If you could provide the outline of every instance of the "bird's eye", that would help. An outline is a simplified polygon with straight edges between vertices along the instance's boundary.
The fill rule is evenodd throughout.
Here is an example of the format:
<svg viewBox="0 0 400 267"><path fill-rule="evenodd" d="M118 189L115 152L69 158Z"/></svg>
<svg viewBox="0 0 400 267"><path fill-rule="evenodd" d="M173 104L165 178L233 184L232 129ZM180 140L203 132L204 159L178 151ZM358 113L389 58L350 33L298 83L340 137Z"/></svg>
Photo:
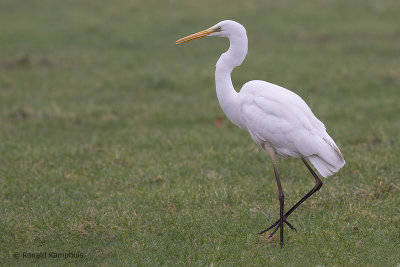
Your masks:
<svg viewBox="0 0 400 267"><path fill-rule="evenodd" d="M219 26L215 28L214 29L215 32L220 32L222 30L221 27L222 26Z"/></svg>

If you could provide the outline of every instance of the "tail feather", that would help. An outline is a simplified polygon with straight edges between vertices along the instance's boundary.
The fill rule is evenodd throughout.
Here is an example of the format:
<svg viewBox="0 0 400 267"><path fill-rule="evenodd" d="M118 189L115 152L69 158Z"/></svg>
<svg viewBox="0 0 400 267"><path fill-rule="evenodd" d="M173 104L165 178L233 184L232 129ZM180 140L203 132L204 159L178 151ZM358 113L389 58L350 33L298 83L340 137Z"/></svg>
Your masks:
<svg viewBox="0 0 400 267"><path fill-rule="evenodd" d="M332 175L337 172L345 165L345 161L339 149L333 139L326 133L319 139L314 139L314 144L318 152L312 154L307 157L314 166L323 177L326 177Z"/></svg>
<svg viewBox="0 0 400 267"><path fill-rule="evenodd" d="M328 162L319 156L317 155L312 155L308 157L307 157L317 170L323 177L326 177L332 175L337 172L345 165L345 161L342 156L340 153L340 155L338 154L337 160L329 162Z"/></svg>

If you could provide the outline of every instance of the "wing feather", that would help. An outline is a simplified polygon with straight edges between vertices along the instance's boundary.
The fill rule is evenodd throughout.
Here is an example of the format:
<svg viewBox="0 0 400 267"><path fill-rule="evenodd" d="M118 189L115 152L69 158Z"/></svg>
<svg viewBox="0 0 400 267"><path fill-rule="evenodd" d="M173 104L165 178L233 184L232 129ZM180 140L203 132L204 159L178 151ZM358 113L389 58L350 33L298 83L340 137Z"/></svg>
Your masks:
<svg viewBox="0 0 400 267"><path fill-rule="evenodd" d="M282 87L262 81L252 81L245 84L239 94L241 113L251 136L258 145L262 146L265 142L272 146L279 155L295 157L305 157L310 159L323 176L330 175L342 167L345 163L340 151L331 137L327 134L326 129L323 123L315 117L311 110L301 97L294 93Z"/></svg>

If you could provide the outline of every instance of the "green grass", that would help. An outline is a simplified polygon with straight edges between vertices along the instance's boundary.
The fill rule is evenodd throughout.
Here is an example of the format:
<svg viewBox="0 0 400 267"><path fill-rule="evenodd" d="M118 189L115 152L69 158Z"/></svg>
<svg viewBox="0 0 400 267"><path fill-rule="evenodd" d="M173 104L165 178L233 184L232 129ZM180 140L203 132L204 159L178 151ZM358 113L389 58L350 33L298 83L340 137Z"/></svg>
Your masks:
<svg viewBox="0 0 400 267"><path fill-rule="evenodd" d="M397 266L400 262L400 63L399 1L360 1L192 1L22 1L0 0L0 257L0 262L6 266L11 264L168 265L320 265ZM215 95L214 67L220 53L227 49L227 40L207 38L176 47L175 39L211 26L223 19L236 19L248 29L249 53L243 64L232 72L237 90L247 80L261 79L282 85L303 97L340 147L347 164L339 173L324 180L323 188L289 217L299 233L285 229L285 247L280 250L278 238L270 240L256 233L278 219L279 209L276 184L268 157L256 147L247 133L230 124L222 113ZM278 161L288 208L313 186L313 179L299 160L283 159ZM14 259L14 252L82 252L84 259ZM221 127L216 127L214 120L224 117Z"/></svg>

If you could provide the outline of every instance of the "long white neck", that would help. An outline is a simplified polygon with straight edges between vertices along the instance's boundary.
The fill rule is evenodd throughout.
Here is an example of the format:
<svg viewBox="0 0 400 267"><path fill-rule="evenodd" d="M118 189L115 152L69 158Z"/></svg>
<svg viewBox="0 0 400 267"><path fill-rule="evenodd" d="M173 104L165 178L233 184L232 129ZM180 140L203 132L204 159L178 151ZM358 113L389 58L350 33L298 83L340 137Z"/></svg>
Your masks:
<svg viewBox="0 0 400 267"><path fill-rule="evenodd" d="M215 78L217 96L222 109L230 121L240 127L243 127L242 117L240 111L238 99L238 95L233 86L231 78L231 73L234 68L242 63L246 56L248 48L248 42L245 30L237 32L233 36L229 36L230 44L229 50L221 55L216 65Z"/></svg>

